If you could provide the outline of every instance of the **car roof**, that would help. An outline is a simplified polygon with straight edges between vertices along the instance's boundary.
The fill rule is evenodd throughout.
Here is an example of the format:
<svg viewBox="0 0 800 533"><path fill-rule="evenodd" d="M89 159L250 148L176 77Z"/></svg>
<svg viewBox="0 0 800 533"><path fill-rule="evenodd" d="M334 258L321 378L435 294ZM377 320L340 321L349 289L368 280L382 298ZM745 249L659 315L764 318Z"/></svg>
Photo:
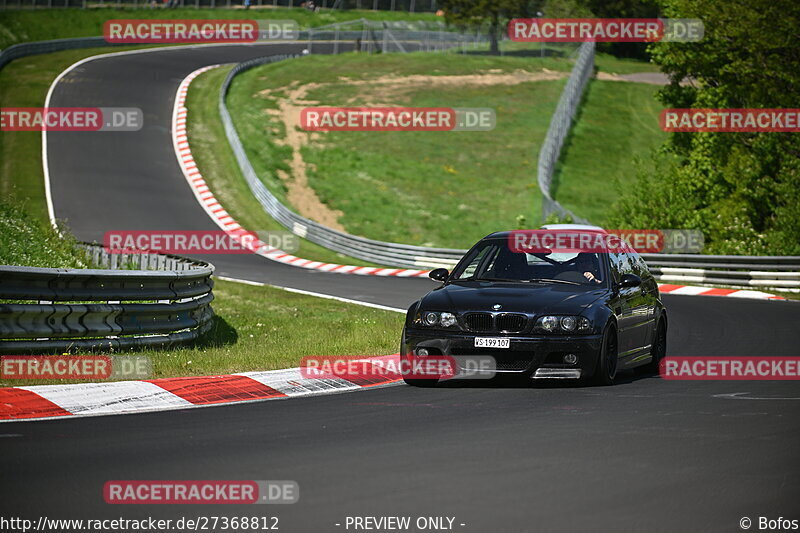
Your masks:
<svg viewBox="0 0 800 533"><path fill-rule="evenodd" d="M548 224L543 226L539 229L552 230L582 230L599 231L606 232L602 227L597 226L585 224Z"/></svg>
<svg viewBox="0 0 800 533"><path fill-rule="evenodd" d="M604 233L607 231L598 226L578 224L548 224L540 227L539 230L570 230L602 232ZM484 239L491 238L507 237L516 231L528 231L526 230L506 230L492 233L484 237Z"/></svg>

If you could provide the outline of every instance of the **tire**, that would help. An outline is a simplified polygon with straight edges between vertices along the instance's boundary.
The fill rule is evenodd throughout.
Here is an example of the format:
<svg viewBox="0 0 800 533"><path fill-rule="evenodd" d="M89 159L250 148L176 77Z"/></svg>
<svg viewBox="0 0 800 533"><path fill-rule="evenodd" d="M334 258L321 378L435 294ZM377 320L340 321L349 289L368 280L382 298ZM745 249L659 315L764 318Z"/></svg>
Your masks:
<svg viewBox="0 0 800 533"><path fill-rule="evenodd" d="M658 374L660 362L666 355L666 332L667 330L665 321L660 319L657 326L655 334L655 338L651 348L651 361L642 367L645 372L649 374Z"/></svg>
<svg viewBox="0 0 800 533"><path fill-rule="evenodd" d="M605 328L603 337L601 350L599 356L598 363L592 381L593 385L608 386L613 384L617 372L618 360L617 337L615 328L610 325Z"/></svg>

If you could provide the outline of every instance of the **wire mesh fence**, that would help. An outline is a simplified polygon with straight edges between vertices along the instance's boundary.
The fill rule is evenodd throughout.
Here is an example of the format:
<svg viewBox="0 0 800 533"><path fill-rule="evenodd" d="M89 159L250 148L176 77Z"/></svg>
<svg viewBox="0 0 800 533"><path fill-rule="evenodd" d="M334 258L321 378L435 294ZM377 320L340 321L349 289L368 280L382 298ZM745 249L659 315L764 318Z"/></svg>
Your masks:
<svg viewBox="0 0 800 533"><path fill-rule="evenodd" d="M560 157L562 147L570 129L574 117L582 98L584 90L590 78L593 74L595 47L593 42L582 43L578 53L578 57L551 121L545 140L540 150L537 171L537 180L542 196L542 215L545 220L555 213L560 219L569 218L574 222L588 223L588 221L560 205L552 196L553 181L557 163Z"/></svg>
<svg viewBox="0 0 800 533"><path fill-rule="evenodd" d="M80 8L113 7L117 8L148 7L217 8L224 9L249 7L254 9L276 7L316 10L322 9L387 11L417 13L434 12L438 11L437 0L251 0L246 4L245 0L0 0L0 9Z"/></svg>

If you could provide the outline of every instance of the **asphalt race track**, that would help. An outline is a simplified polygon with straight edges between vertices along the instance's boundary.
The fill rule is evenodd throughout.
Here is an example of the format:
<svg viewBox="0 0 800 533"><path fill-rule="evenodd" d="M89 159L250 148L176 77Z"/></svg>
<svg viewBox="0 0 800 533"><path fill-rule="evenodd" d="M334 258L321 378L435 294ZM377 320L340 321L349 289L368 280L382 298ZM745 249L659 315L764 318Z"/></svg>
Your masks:
<svg viewBox="0 0 800 533"><path fill-rule="evenodd" d="M0 428L0 469L3 477L0 514L31 517L78 518L267 514L278 516L281 531L344 531L345 516L454 516L455 531L738 531L741 517L797 518L800 511L800 387L797 382L680 382L630 374L611 388L473 383L428 389L395 386L337 395L148 414L2 424ZM112 57L86 63L66 76L54 91L51 106L141 107L147 124L139 133L48 134L49 164L55 215L66 219L78 238L100 240L107 229L217 230L196 201L180 171L169 135L174 94L182 78L201 66L302 49L299 45L258 45L178 49ZM800 303L666 295L663 299L670 313L668 355L717 356L800 356ZM300 483L300 503L283 506L111 506L103 503L102 484L112 479L291 479ZM220 274L403 307L434 286L431 281L311 272L248 255L210 256Z"/></svg>

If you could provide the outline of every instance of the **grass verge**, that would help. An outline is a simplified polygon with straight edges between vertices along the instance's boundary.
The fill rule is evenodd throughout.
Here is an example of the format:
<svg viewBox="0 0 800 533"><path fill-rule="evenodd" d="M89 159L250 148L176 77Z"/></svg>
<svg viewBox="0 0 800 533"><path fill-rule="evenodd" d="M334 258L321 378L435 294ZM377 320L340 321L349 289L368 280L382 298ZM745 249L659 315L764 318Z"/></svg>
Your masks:
<svg viewBox="0 0 800 533"><path fill-rule="evenodd" d="M286 186L279 173L291 173L292 148L284 143L287 125L276 112L289 93L305 84L311 84L302 101L330 105L367 105L374 104L447 107L493 107L497 115L497 128L491 132L333 132L310 136L301 153L307 167L308 183L324 205L344 213L338 220L348 232L376 239L422 245L465 247L489 232L517 225L517 217L539 211L539 195L535 182L536 152L544 136L572 63L565 59L416 53L400 55L346 54L334 57L312 56L257 68L238 76L230 91L228 105L251 161L272 191L286 202ZM518 76L545 75L550 70L550 80L483 86L478 82L430 85L434 78L444 76ZM419 84L382 84L380 79L416 76Z"/></svg>
<svg viewBox="0 0 800 533"><path fill-rule="evenodd" d="M654 96L660 87L656 85L593 79L588 84L581 107L562 151L561 158L556 168L553 190L554 197L565 207L596 224L603 225L620 189L635 185L637 168L650 162L650 154L666 140L667 134L660 129L658 119L662 106Z"/></svg>
<svg viewBox="0 0 800 533"><path fill-rule="evenodd" d="M259 287L237 283L217 280L214 289L216 299L213 306L217 315L214 327L196 346L166 350L141 351L135 354L148 356L152 360L153 378L215 375L247 371L268 370L297 367L302 357L312 355L385 355L397 352L404 314L298 294L269 287ZM39 384L76 383L68 380L8 380L0 377L0 386L19 386Z"/></svg>
<svg viewBox="0 0 800 533"><path fill-rule="evenodd" d="M0 265L8 265L50 268L89 268L90 264L85 255L74 247L75 241L69 234L61 235L47 223L27 213L18 205L0 200Z"/></svg>
<svg viewBox="0 0 800 533"><path fill-rule="evenodd" d="M313 56L253 69L238 76L233 85L227 101L250 159L267 186L285 203L289 201L281 174L291 174L293 147L286 144L285 103L297 97L300 105L393 105L451 107L494 107L498 126L491 132L332 132L309 135L301 150L311 188L327 208L344 213L337 219L348 232L374 239L429 246L466 247L492 231L538 224L541 200L536 181L537 155L566 79L500 83L488 83L492 75L568 72L573 63L565 58L507 54L501 57L481 54L419 54L373 55L346 54L335 57ZM557 197L579 214L601 222L614 199L614 182L629 183L636 159L658 146L664 138L657 125L658 107L653 95L657 86L622 82L593 81L560 168ZM600 54L597 65L616 74L656 70L652 64L618 59ZM483 75L487 83L434 84L436 76L470 76ZM380 84L380 78L427 76L430 83ZM298 97L298 88L309 87Z"/></svg>

